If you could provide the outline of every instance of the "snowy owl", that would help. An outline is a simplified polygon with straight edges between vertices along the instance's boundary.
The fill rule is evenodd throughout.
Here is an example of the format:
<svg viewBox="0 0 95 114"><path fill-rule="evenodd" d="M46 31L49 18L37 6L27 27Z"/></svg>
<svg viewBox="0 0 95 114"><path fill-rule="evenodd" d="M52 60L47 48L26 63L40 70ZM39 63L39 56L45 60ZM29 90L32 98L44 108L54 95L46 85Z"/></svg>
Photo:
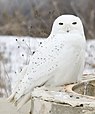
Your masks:
<svg viewBox="0 0 95 114"><path fill-rule="evenodd" d="M85 38L83 27L81 20L77 17L73 15L64 15L60 16L54 21L51 33L50 35L43 44L41 44L39 48L36 51L31 58L29 65L25 67L21 73L20 74L21 78L18 82L13 92L9 98L8 100L11 102L12 102L18 106L18 109L23 105L30 99L30 95L34 88L37 87L45 85L46 86L59 86L72 83L75 83L81 80L82 73L83 73L85 58L85 47L86 43Z"/></svg>

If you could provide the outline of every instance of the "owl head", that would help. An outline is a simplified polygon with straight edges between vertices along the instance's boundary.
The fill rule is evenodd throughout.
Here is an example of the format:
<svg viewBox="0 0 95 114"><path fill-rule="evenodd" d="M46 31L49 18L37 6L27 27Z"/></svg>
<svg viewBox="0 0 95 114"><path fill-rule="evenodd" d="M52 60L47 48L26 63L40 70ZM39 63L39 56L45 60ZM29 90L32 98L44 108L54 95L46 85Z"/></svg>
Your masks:
<svg viewBox="0 0 95 114"><path fill-rule="evenodd" d="M55 20L53 24L52 31L51 33L54 34L61 33L65 34L64 33L66 34L74 32L79 32L79 33L84 35L83 25L79 17L72 15L62 15L60 16Z"/></svg>

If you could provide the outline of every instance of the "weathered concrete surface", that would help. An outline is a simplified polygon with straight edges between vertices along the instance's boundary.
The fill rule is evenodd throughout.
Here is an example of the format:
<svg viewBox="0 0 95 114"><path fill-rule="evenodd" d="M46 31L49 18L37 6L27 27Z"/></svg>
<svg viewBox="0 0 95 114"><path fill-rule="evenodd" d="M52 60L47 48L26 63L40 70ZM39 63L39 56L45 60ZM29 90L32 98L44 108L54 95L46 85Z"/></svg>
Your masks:
<svg viewBox="0 0 95 114"><path fill-rule="evenodd" d="M95 81L91 81L94 80L95 80L95 76L90 75L88 76L92 78L85 77L87 78L84 77L84 82L79 83L77 87L77 84L73 84L65 86L58 88L47 88L43 87L37 88L33 91L31 97L32 95L31 110L32 114L95 114L95 97L93 89L95 86ZM72 89L75 85L75 90L77 89L78 90L74 92L73 90L72 92ZM87 93L91 92L91 94L89 94ZM91 96L88 96L89 95Z"/></svg>
<svg viewBox="0 0 95 114"><path fill-rule="evenodd" d="M32 114L95 114L95 108L89 107L83 107L82 105L80 106L73 107L67 104L61 104L52 102L44 101L39 99L35 99L34 102L34 109L33 107L34 111L33 109Z"/></svg>
<svg viewBox="0 0 95 114"><path fill-rule="evenodd" d="M10 103L9 104L6 98L0 98L0 114L29 114L30 106L30 102L28 103L23 107L22 108L21 110L17 111L17 108Z"/></svg>

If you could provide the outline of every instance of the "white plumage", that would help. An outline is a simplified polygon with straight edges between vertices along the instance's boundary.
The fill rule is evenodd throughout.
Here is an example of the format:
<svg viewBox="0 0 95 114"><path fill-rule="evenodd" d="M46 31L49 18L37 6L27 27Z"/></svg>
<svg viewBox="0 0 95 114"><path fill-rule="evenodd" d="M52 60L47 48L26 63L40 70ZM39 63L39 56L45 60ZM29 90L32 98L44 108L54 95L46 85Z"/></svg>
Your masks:
<svg viewBox="0 0 95 114"><path fill-rule="evenodd" d="M83 71L84 66L85 50L85 39L83 27L81 20L77 17L72 15L63 15L59 17L58 17L54 22L50 36L43 42L31 58L29 65L24 69L21 75L21 79L18 81L17 85L14 90L12 94L9 98L9 101L11 101L17 104L18 108L19 108L29 100L31 92L35 87L44 85L47 86L58 86L66 84L75 83L81 80L81 78Z"/></svg>

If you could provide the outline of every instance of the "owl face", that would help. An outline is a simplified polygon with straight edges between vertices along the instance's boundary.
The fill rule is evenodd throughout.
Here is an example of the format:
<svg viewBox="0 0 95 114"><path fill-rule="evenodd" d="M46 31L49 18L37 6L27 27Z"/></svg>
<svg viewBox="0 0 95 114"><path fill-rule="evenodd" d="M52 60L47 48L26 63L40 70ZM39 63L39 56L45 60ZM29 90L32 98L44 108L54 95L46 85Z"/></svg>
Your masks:
<svg viewBox="0 0 95 114"><path fill-rule="evenodd" d="M73 15L63 15L59 17L54 21L54 22L52 30L53 34L60 33L66 33L77 32L85 34L84 33L83 26L81 20L77 17Z"/></svg>

